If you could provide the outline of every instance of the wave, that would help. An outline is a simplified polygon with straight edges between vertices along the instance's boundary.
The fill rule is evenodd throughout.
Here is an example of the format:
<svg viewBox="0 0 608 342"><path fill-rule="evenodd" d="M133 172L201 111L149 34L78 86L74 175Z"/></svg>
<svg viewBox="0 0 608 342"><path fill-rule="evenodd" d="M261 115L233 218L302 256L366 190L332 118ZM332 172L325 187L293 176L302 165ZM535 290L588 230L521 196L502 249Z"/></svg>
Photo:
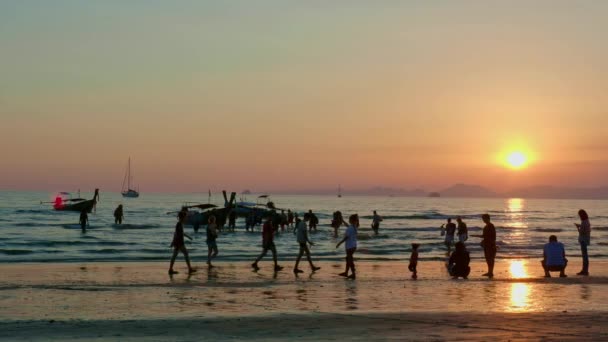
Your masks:
<svg viewBox="0 0 608 342"><path fill-rule="evenodd" d="M48 214L50 211L47 209L20 209L13 211L18 214Z"/></svg>
<svg viewBox="0 0 608 342"><path fill-rule="evenodd" d="M441 219L446 220L449 218L455 219L459 216L464 219L480 219L482 214L455 215L450 215L444 214L437 212L429 212L427 213L416 214L404 215L386 215L381 217L385 220L437 220ZM360 218L368 219L372 219L374 217L371 215L365 215Z"/></svg>
<svg viewBox="0 0 608 342"><path fill-rule="evenodd" d="M134 242L128 242L106 241L102 241L88 242L80 240L74 241L34 241L30 242L10 243L5 243L6 246L17 247L60 247L83 246L92 246L90 247L99 246L131 246L137 244Z"/></svg>
<svg viewBox="0 0 608 342"><path fill-rule="evenodd" d="M120 225L116 224L112 224L112 228L119 230L143 229L153 229L162 227L162 225L158 224L122 224Z"/></svg>
<svg viewBox="0 0 608 342"><path fill-rule="evenodd" d="M542 228L538 227L531 230L538 232L542 232L549 233L554 232L556 233L561 232L564 230L560 228Z"/></svg>
<svg viewBox="0 0 608 342"><path fill-rule="evenodd" d="M0 249L0 253L7 255L25 255L34 253L34 251L30 250L25 250L7 249Z"/></svg>
<svg viewBox="0 0 608 342"><path fill-rule="evenodd" d="M592 230L607 231L608 231L608 226L598 226L596 227L592 226Z"/></svg>

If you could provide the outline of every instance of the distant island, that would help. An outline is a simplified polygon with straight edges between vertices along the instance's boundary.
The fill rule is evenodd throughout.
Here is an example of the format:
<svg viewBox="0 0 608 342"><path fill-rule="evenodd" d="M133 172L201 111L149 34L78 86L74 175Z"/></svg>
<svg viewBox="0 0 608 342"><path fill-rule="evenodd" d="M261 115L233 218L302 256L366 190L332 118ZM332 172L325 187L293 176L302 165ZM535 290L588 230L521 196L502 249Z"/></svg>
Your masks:
<svg viewBox="0 0 608 342"><path fill-rule="evenodd" d="M341 193L346 196L351 195L385 196L390 197L443 197L452 198L456 197L465 198L512 198L516 197L523 198L554 199L608 199L608 186L589 188L575 188L548 186L536 186L520 188L505 192L498 192L482 186L478 185L458 183L439 191L427 191L419 188L413 189L395 188L380 186L364 189L352 189ZM296 191L298 190L273 193L296 194L323 195L335 195L335 190L331 189L321 189L311 190Z"/></svg>

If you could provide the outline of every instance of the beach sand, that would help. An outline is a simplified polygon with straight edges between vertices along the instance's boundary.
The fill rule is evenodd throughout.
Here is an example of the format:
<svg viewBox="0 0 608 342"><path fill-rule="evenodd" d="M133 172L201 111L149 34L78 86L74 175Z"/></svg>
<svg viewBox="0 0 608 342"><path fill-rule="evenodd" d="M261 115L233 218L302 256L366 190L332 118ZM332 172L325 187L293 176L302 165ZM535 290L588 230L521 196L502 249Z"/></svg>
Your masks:
<svg viewBox="0 0 608 342"><path fill-rule="evenodd" d="M218 263L211 271L202 267L193 275L187 275L181 259L176 266L180 273L169 278L166 262L122 263L0 264L0 340L130 340L151 341L192 340L376 340L490 340L546 339L557 340L608 340L608 275L606 262L592 262L590 278L574 276L580 265L572 260L568 272L570 277L545 279L538 260L498 260L493 281L480 276L485 270L485 263L473 261L470 280L452 280L448 277L443 263L435 261L420 262L418 280L410 280L404 261L358 262L358 280L346 280L336 275L343 270L343 263L323 262L319 272L311 274L306 263L300 266L306 272L296 278L291 271L293 264L284 262L285 270L275 274L269 261L260 262L261 270L253 273L248 263Z"/></svg>

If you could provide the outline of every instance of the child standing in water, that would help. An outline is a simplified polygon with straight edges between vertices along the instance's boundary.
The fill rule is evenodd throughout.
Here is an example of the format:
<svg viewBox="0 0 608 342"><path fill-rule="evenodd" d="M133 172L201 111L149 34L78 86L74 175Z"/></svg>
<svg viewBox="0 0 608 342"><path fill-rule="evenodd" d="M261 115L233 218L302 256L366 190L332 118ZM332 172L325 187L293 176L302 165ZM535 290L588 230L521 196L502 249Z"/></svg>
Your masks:
<svg viewBox="0 0 608 342"><path fill-rule="evenodd" d="M357 278L356 277L354 259L354 254L357 248L357 230L359 223L358 214L354 214L349 217L349 222L350 224L346 230L344 237L336 246L338 249L340 245L345 242L346 256L346 268L345 272L338 274L353 280ZM349 270L351 270L351 274L348 275Z"/></svg>
<svg viewBox="0 0 608 342"><path fill-rule="evenodd" d="M191 240L191 237L184 233L183 224L185 220L187 215L185 211L180 211L178 215L178 221L175 227L175 230L171 246L173 249L173 254L170 263L170 267L168 272L170 275L179 273L173 269L175 260L179 252L181 251L185 258L188 268L188 273L193 273L197 271L191 267L189 256L185 245L184 236Z"/></svg>
<svg viewBox="0 0 608 342"><path fill-rule="evenodd" d="M408 267L409 271L413 273L412 274L411 278L413 279L417 279L417 270L418 252L419 244L415 243L414 243L410 246L412 246L412 250Z"/></svg>

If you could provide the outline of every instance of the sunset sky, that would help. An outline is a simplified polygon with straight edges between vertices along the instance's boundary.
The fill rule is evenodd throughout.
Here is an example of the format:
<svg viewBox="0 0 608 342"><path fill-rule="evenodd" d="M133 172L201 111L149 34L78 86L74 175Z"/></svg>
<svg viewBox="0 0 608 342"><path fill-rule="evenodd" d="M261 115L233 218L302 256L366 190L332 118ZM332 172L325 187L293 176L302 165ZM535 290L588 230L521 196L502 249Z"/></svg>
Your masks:
<svg viewBox="0 0 608 342"><path fill-rule="evenodd" d="M260 190L269 191L336 188L339 183L346 189L382 186L437 190L455 183L479 184L500 191L524 186L544 184L586 187L608 185L608 1L435 1L431 2L355 1L49 1L1 1L0 10L0 189L69 190L99 187L106 191L119 191L128 157L132 157L136 182L143 191ZM518 150L528 158L527 165L517 170L505 166L506 153Z"/></svg>

